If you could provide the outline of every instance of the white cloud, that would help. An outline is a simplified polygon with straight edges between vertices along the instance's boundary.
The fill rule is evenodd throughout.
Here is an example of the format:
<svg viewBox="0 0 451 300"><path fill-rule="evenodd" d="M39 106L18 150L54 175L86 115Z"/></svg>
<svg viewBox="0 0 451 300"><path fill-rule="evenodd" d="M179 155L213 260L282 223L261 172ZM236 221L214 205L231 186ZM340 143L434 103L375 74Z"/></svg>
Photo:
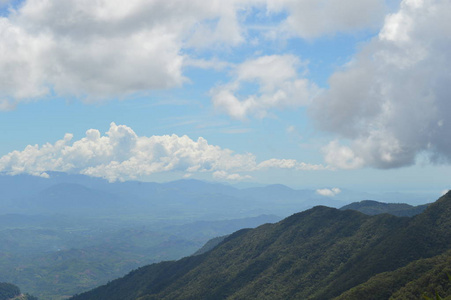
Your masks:
<svg viewBox="0 0 451 300"><path fill-rule="evenodd" d="M308 171L313 170L325 170L330 169L329 167L321 165L322 164L310 164L302 162L298 162L297 160L291 159L274 159L274 158L262 162L258 164L257 169L274 168L285 169L304 170Z"/></svg>
<svg viewBox="0 0 451 300"><path fill-rule="evenodd" d="M324 188L326 189L318 189L317 188L316 193L322 196L333 197L339 194L342 191L338 188L334 188L330 189Z"/></svg>
<svg viewBox="0 0 451 300"><path fill-rule="evenodd" d="M360 157L356 157L354 151L349 147L340 145L337 141L332 141L326 146L322 149L325 154L324 158L326 163L333 166L337 167L341 169L354 169L362 167L364 165L364 161Z"/></svg>
<svg viewBox="0 0 451 300"><path fill-rule="evenodd" d="M220 44L237 45L243 41L242 31L237 19L237 10L246 6L236 1L210 0L207 6L204 1L186 1L182 0L168 1L159 0L153 1L138 0L126 1L99 1L77 0L55 1L26 0L17 10L13 10L7 18L0 18L0 98L14 103L28 101L49 95L53 91L62 96L73 96L92 101L108 98L122 98L130 94L179 86L186 80L181 71L186 57L182 53L182 49Z"/></svg>
<svg viewBox="0 0 451 300"><path fill-rule="evenodd" d="M0 17L0 97L12 105L0 105L0 109L9 109L19 102L33 101L54 94L83 99L89 102L115 98L124 98L133 94L181 86L187 79L183 74L183 66L223 69L229 65L225 62L192 59L187 53L204 48L225 49L254 41L245 41L248 36L246 18L256 10L267 13L284 11L288 19L270 26L274 32L287 30L292 34L303 37L315 37L324 34L363 28L375 23L373 16L379 16L381 0L363 0L295 1L251 0L209 1L161 0L99 1L77 0L25 0L15 9L11 7L7 17ZM251 72L263 67L284 67L284 63L296 64L296 59L289 56L273 57L273 63L268 61L271 57L262 58L246 62L238 68L237 84L246 81L256 81L262 88L259 94L242 99L235 94L237 86L230 85L219 88L215 93L215 104L236 118L244 118L247 114L264 115L269 107L298 105L309 98L311 84L291 70L283 69L279 75L286 76L286 70L293 75L277 82L277 72L270 78ZM0 0L0 5L8 5L9 0Z"/></svg>
<svg viewBox="0 0 451 300"><path fill-rule="evenodd" d="M271 12L278 12L283 11L287 12L288 17L274 33L279 35L284 32L290 35L300 36L304 38L314 38L326 34L332 34L338 32L353 32L368 28L376 28L383 20L385 9L384 2L379 0L329 0L325 1L311 0L305 0L301 1L293 0L268 0L268 10Z"/></svg>
<svg viewBox="0 0 451 300"><path fill-rule="evenodd" d="M258 117L265 117L269 109L278 108L297 107L308 104L313 95L317 94L318 88L308 80L300 76L297 69L302 65L300 60L296 57L292 55L270 55L248 60L237 66L233 72L234 79L226 85L219 86L211 90L212 102L217 109L222 111L237 119L245 119L250 115L254 115ZM239 92L250 93L247 91L242 91L243 84L256 84L259 90L254 94L249 94L246 96L238 96Z"/></svg>
<svg viewBox="0 0 451 300"><path fill-rule="evenodd" d="M312 106L312 114L320 128L338 134L338 137L348 140L347 147L335 141L324 148L326 162L340 168L354 168L368 166L379 168L393 168L414 164L417 156L422 153L427 153L433 162L449 162L451 158L451 140L449 136L451 129L448 115L451 110L451 74L448 66L451 59L451 26L449 20L451 5L450 1L420 1L406 0L401 3L399 11L386 17L384 26L377 37L367 44L355 58L343 69L332 75L329 81L330 89L315 100Z"/></svg>
<svg viewBox="0 0 451 300"><path fill-rule="evenodd" d="M213 177L228 180L236 180L251 179L250 175L241 175L242 172L255 172L264 167L285 168L290 164L297 170L323 170L320 166L310 165L292 160L284 164L282 160L271 160L258 164L254 155L249 153L243 154L237 154L230 150L211 145L202 137L193 140L186 136L169 135L159 136L139 136L129 127L112 123L109 130L103 137L97 129L89 129L84 137L79 140L73 141L73 134L66 134L63 139L53 144L48 143L42 146L36 145L29 145L22 151L13 151L0 158L0 171L12 174L27 173L38 176L48 176L45 171L59 171L84 174L92 176L106 178L111 181L134 179L160 172L184 172L186 177L199 172L210 172Z"/></svg>
<svg viewBox="0 0 451 300"><path fill-rule="evenodd" d="M224 171L216 171L213 173L213 177L217 179L223 179L233 181L240 181L246 179L252 179L252 176L248 175L244 175L244 176L237 173L235 173L229 174L228 172Z"/></svg>
<svg viewBox="0 0 451 300"><path fill-rule="evenodd" d="M186 57L185 59L184 66L201 68L202 69L213 69L217 71L223 70L227 68L233 67L233 64L229 63L225 61L221 61L216 58L210 59L211 60L201 59L197 59Z"/></svg>

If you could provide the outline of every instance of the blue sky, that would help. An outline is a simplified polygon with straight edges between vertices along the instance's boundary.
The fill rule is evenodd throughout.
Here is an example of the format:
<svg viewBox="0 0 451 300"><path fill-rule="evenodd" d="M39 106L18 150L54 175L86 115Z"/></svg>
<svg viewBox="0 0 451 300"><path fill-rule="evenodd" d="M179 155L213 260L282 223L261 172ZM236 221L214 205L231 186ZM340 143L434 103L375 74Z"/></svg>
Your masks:
<svg viewBox="0 0 451 300"><path fill-rule="evenodd" d="M111 180L141 180L164 181L185 178L194 178L234 183L281 183L296 187L333 187L377 191L442 191L449 188L451 148L451 123L446 119L451 109L451 76L448 69L451 29L449 1L313 0L154 1L135 0L131 1L4 1L0 2L0 171L10 174L26 173L46 177L46 171L61 171L102 177Z"/></svg>

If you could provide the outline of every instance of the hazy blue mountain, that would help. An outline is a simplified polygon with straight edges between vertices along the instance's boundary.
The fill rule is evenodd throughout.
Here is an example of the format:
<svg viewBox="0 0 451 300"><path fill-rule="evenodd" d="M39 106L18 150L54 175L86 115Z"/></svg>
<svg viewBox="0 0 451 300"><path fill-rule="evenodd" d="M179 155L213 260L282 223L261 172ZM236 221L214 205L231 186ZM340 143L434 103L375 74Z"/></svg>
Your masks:
<svg viewBox="0 0 451 300"><path fill-rule="evenodd" d="M180 225L174 225L165 227L161 229L163 232L167 232L193 240L200 240L205 241L206 238L221 236L232 233L240 229L247 228L253 228L266 223L275 223L281 220L281 217L273 215L259 215L261 216L238 219L211 221L197 221L197 222Z"/></svg>
<svg viewBox="0 0 451 300"><path fill-rule="evenodd" d="M327 204L333 206L341 206L347 202L321 197L311 190L295 190L282 185L275 185L266 187L245 189L241 190L228 185L188 179L165 183L129 182L117 182L111 183L105 180L81 175L73 175L55 172L48 172L50 178L43 178L27 175L0 175L0 184L4 190L0 203L0 208L6 213L47 213L60 214L88 212L92 214L106 215L113 212L128 213L138 213L169 219L180 218L188 221L201 220L212 220L249 217L265 214L276 214L285 216L297 211L304 210L318 204Z"/></svg>
<svg viewBox="0 0 451 300"><path fill-rule="evenodd" d="M41 191L34 196L30 197L25 203L26 207L23 207L24 211L27 208L32 212L47 213L57 212L60 213L75 213L86 214L95 213L99 211L113 211L125 208L125 200L113 194L102 191L89 188L80 184L68 183L59 183Z"/></svg>
<svg viewBox="0 0 451 300"><path fill-rule="evenodd" d="M5 213L72 213L88 211L93 214L105 215L113 212L123 214L140 214L163 219L194 221L199 220L212 220L250 217L265 214L275 214L281 216L287 216L293 213L305 210L317 205L323 205L331 207L341 207L349 203L366 199L375 199L379 201L394 202L409 202L402 200L411 199L410 195L392 194L395 199L387 199L387 194L375 195L346 190L332 197L322 196L312 189L294 189L280 184L258 187L239 189L230 185L187 179L164 183L142 182L133 181L123 182L110 182L100 178L56 172L48 172L49 178L45 178L28 175L0 175L0 187L2 191L0 198L0 210Z"/></svg>

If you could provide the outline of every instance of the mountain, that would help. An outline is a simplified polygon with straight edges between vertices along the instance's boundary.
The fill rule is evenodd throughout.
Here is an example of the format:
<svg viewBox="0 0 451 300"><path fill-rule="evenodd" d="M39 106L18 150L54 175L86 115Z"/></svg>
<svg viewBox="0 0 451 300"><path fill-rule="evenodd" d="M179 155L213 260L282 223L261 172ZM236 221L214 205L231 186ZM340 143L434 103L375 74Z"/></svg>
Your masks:
<svg viewBox="0 0 451 300"><path fill-rule="evenodd" d="M162 228L161 231L169 233L186 238L187 239L195 241L205 241L206 238L216 237L230 234L238 230L245 228L253 228L266 223L274 223L279 221L283 218L273 215L259 215L261 216L237 219L210 221L197 221L197 222L180 225L173 225Z"/></svg>
<svg viewBox="0 0 451 300"><path fill-rule="evenodd" d="M448 295L447 299L451 299L451 283L448 274L451 274L451 249L444 253L430 258L416 260L403 267L390 272L385 272L375 275L367 281L351 289L339 296L336 300L361 299L369 299L369 294L374 299L394 299L401 300L420 299L421 295L428 293L430 297L436 293L439 295Z"/></svg>
<svg viewBox="0 0 451 300"><path fill-rule="evenodd" d="M50 216L0 215L0 281L10 282L19 286L24 290L45 300L60 300L76 293L88 290L124 275L136 268L147 264L184 257L193 254L210 239L219 235L230 234L239 229L253 227L269 222L278 222L281 218L269 214L251 218L196 222L181 225L155 224L153 220L132 220L125 222L117 218L77 217L69 217L64 215ZM219 243L209 243L211 249Z"/></svg>
<svg viewBox="0 0 451 300"><path fill-rule="evenodd" d="M27 199L23 204L27 206L22 209L35 213L50 213L54 212L63 213L68 213L72 214L76 212L83 214L88 214L95 211L108 211L113 212L124 208L122 204L126 201L113 194L99 190L92 189L79 184L69 183L59 183L41 191L34 196Z"/></svg>
<svg viewBox="0 0 451 300"><path fill-rule="evenodd" d="M33 176L24 174L12 176L0 173L0 211L4 214L60 214L83 215L88 211L91 215L108 216L139 215L158 220L180 220L179 224L202 220L214 220L252 217L264 214L275 214L283 217L320 205L338 208L349 203L363 199L374 199L387 202L417 202L419 197L423 202L430 201L430 195L420 197L409 194L371 194L342 189L340 193L333 196L324 196L314 189L295 189L279 184L241 189L228 185L191 179L186 179L163 183L130 181L124 182L109 182L105 179L58 172L46 172L48 178Z"/></svg>
<svg viewBox="0 0 451 300"><path fill-rule="evenodd" d="M56 172L48 172L49 178L45 178L28 175L19 175L11 176L0 173L0 187L2 191L0 198L0 211L6 214L87 214L104 216L135 215L140 214L149 218L173 220L177 219L184 223L199 220L212 220L253 217L264 214L278 214L285 216L297 211L309 208L316 204L318 199L306 197L304 192L295 190L282 186L287 192L282 199L278 198L271 198L274 192L273 187L241 190L227 185L188 179L164 183L140 182L135 181L123 182L109 182L103 179L89 177L82 175L74 175ZM336 206L341 206L347 202L337 201ZM309 192L314 195L314 190Z"/></svg>
<svg viewBox="0 0 451 300"><path fill-rule="evenodd" d="M20 289L16 286L12 284L0 282L0 300L7 300L20 295Z"/></svg>
<svg viewBox="0 0 451 300"><path fill-rule="evenodd" d="M140 268L119 279L86 293L74 296L71 300L186 299L359 299L385 299L403 289L408 289L412 282L423 283L426 269L414 267L410 264L430 264L430 270L439 271L438 264L448 258L451 247L451 191L427 208L424 212L413 217L398 217L387 214L371 216L352 210L341 210L320 206L293 215L275 224L266 224L254 229L241 230L229 236L212 250L200 255L187 257L180 260L159 263ZM383 280L395 272L397 285L381 284L376 288L378 292L373 294L371 289L353 295L347 294L356 289L362 291L365 283L374 288L374 280L381 276ZM420 297L419 293L429 288L424 284L416 287L416 300ZM414 272L409 272L402 268L409 268ZM405 279L402 274L410 274Z"/></svg>
<svg viewBox="0 0 451 300"><path fill-rule="evenodd" d="M384 213L388 213L393 215L402 217L403 216L411 217L421 213L427 208L428 204L413 206L408 204L402 203L385 203L372 200L364 200L359 202L355 202L347 205L340 208L342 210L356 210L369 215L375 215Z"/></svg>
<svg viewBox="0 0 451 300"><path fill-rule="evenodd" d="M1 282L0 283L0 300L38 300L37 298L28 294L22 294L18 286L9 283Z"/></svg>
<svg viewBox="0 0 451 300"><path fill-rule="evenodd" d="M203 246L192 255L194 256L199 255L208 252L214 248L228 237L230 235L224 235L226 236L221 236L211 239Z"/></svg>

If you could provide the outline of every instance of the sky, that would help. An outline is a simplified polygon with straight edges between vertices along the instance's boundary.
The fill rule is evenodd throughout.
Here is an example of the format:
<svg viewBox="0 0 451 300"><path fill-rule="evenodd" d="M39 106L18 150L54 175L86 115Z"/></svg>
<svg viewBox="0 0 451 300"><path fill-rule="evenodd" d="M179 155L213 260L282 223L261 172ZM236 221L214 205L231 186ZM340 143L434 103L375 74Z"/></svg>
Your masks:
<svg viewBox="0 0 451 300"><path fill-rule="evenodd" d="M449 66L451 55L451 0L210 0L131 0L127 1L109 0L0 0L0 172L13 175L25 173L47 178L50 170L101 177L111 181L137 180L161 182L186 178L242 184L284 184L298 188L346 188L374 191L441 191L449 189L451 146L451 74Z"/></svg>

